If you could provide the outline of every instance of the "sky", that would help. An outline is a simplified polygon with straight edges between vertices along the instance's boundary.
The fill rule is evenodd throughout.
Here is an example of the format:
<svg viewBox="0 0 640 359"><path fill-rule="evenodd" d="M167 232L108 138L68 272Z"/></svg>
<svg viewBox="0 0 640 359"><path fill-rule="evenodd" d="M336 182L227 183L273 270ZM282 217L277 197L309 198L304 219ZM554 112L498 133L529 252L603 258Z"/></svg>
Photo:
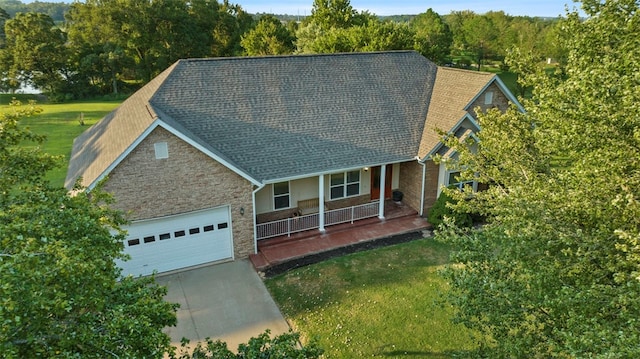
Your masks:
<svg viewBox="0 0 640 359"><path fill-rule="evenodd" d="M439 15L446 15L452 11L471 10L478 14L482 14L491 11L504 11L507 15L520 16L531 16L556 17L565 15L565 4L571 9L577 5L571 0L449 0L397 0L393 1L373 0L350 0L351 5L358 11L366 10L377 15L421 14L431 7ZM232 0L231 3L239 4L246 11L250 13L265 13L299 15L310 15L313 0Z"/></svg>

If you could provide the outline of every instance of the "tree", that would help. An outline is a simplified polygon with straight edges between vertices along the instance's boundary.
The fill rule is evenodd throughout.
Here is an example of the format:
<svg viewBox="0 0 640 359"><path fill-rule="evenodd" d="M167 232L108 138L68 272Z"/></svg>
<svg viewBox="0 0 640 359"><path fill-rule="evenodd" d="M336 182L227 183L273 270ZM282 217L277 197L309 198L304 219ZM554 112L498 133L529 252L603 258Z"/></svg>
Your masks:
<svg viewBox="0 0 640 359"><path fill-rule="evenodd" d="M109 197L100 191L78 192L72 196L63 188L51 187L42 177L48 170L60 164L60 159L43 153L39 148L29 144L41 144L44 139L19 126L20 119L36 112L32 105L26 109L15 107L16 111L0 114L0 235L0 350L5 358L70 357L97 358L113 357L130 358L159 358L170 349L170 338L161 331L166 326L176 324L175 310L177 306L163 301L166 288L156 285L151 277L145 279L119 278L120 270L115 266L114 258L122 258L122 240L125 235L117 228L124 223L121 214L108 208Z"/></svg>
<svg viewBox="0 0 640 359"><path fill-rule="evenodd" d="M6 42L6 37L4 29L5 22L10 19L9 14L4 10L0 7L0 91L6 91L16 86L11 86L10 82L8 79L9 71L11 67L11 60L10 56L6 50L4 50Z"/></svg>
<svg viewBox="0 0 640 359"><path fill-rule="evenodd" d="M528 83L534 83L533 99L523 101L525 114L513 108L504 114L492 110L480 117L481 130L476 153L458 143L459 162L465 178L491 184L489 189L459 203L460 209L473 210L487 216L488 224L481 229L464 231L451 226L444 228L437 236L458 248L453 257L454 265L449 267L447 276L452 286L451 301L457 309L458 320L476 331L487 357L631 358L640 356L640 307L636 304L640 293L640 108L640 94L637 90L637 75L640 71L640 6L636 0L583 0L582 8L589 18L583 21L578 13L569 13L564 23L569 62L564 73L548 74L543 71L528 75ZM470 195L451 190L450 195L461 197Z"/></svg>
<svg viewBox="0 0 640 359"><path fill-rule="evenodd" d="M66 62L66 38L63 32L55 26L54 22L48 15L37 13L19 13L13 19L7 20L5 25L6 37L6 47L4 51L8 61L11 65L8 72L9 78L16 82L30 84L47 92L54 92L61 87L69 73Z"/></svg>
<svg viewBox="0 0 640 359"><path fill-rule="evenodd" d="M434 62L441 65L447 62L450 56L453 37L448 25L444 21L442 17L431 9L426 12L418 15L410 20L410 26L415 34L414 49L419 52L424 56Z"/></svg>
<svg viewBox="0 0 640 359"><path fill-rule="evenodd" d="M256 27L246 33L242 37L241 44L248 56L289 54L293 53L295 46L294 47L295 36L284 26L280 20L270 15L264 15L259 20Z"/></svg>
<svg viewBox="0 0 640 359"><path fill-rule="evenodd" d="M305 359L317 359L323 354L324 350L318 347L317 343L313 339L305 347L299 346L300 338L300 334L292 332L281 334L273 338L270 337L270 330L267 330L258 336L250 339L247 343L243 343L238 346L237 355L230 351L226 343L219 340L215 342L208 338L205 343L198 343L193 350L189 350L188 345L188 341L183 341L180 354L171 358L184 359L210 358L221 359L252 359L257 358L284 359L294 358Z"/></svg>
<svg viewBox="0 0 640 359"><path fill-rule="evenodd" d="M326 30L333 28L347 28L356 24L355 22L358 17L358 13L351 5L349 0L314 0L311 12L311 16L305 20L315 22L321 29Z"/></svg>
<svg viewBox="0 0 640 359"><path fill-rule="evenodd" d="M229 1L225 0L220 8L220 15L212 28L213 34L213 45L211 48L211 56L238 56L243 53L243 49L240 43L242 34L243 34L253 27L253 17L242 9L241 6L229 3Z"/></svg>
<svg viewBox="0 0 640 359"><path fill-rule="evenodd" d="M0 48L3 48L5 43L5 39L6 37L4 27L6 21L10 19L10 16L4 9L0 8Z"/></svg>

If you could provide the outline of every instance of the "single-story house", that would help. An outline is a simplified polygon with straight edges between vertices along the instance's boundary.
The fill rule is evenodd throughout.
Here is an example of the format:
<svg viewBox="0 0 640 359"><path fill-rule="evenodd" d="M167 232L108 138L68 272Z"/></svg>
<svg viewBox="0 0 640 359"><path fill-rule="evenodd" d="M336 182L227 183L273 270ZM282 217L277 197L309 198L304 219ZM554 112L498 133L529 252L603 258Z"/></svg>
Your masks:
<svg viewBox="0 0 640 359"><path fill-rule="evenodd" d="M413 50L388 52L179 60L126 100L123 104L75 139L65 185L70 189L79 178L88 191L103 181L103 188L115 196L115 207L128 212L132 221L124 247L133 259L121 264L124 274L145 275L155 270L162 272L210 262L244 258L257 251L257 241L299 230L323 230L331 224L372 216L384 218L384 200L397 190L403 194L403 203L425 217L443 186L454 184L455 174L431 161L434 154L445 151L436 128L462 136L480 130L474 110L497 107L503 110L518 102L496 75L437 66Z"/></svg>

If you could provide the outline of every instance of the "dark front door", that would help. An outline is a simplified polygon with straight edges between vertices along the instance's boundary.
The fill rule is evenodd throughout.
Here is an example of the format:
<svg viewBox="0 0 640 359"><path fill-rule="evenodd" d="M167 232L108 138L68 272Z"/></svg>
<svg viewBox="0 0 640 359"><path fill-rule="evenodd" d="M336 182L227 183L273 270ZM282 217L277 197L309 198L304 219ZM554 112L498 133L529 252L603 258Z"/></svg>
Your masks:
<svg viewBox="0 0 640 359"><path fill-rule="evenodd" d="M381 170L381 166L371 167L371 200L380 199L380 188ZM392 186L392 165L386 165L385 184L385 199L391 198L392 196L391 190Z"/></svg>

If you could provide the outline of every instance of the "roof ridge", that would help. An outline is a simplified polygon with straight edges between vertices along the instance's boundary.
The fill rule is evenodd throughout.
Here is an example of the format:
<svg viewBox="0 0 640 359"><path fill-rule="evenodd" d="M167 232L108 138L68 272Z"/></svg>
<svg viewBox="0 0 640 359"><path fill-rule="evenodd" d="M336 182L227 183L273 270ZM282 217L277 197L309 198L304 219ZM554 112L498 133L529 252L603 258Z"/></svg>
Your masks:
<svg viewBox="0 0 640 359"><path fill-rule="evenodd" d="M392 50L390 51L381 51L359 52L349 52L327 53L293 54L273 55L251 56L212 57L179 59L176 63L183 62L199 62L222 61L248 60L267 59L296 58L326 57L349 56L367 56L379 54L379 55L408 53L420 54L414 50Z"/></svg>
<svg viewBox="0 0 640 359"><path fill-rule="evenodd" d="M438 66L438 69L440 69L448 71L465 72L463 73L475 74L488 77L493 76L497 76L497 74L491 72L481 71L472 70L453 67L442 66Z"/></svg>

